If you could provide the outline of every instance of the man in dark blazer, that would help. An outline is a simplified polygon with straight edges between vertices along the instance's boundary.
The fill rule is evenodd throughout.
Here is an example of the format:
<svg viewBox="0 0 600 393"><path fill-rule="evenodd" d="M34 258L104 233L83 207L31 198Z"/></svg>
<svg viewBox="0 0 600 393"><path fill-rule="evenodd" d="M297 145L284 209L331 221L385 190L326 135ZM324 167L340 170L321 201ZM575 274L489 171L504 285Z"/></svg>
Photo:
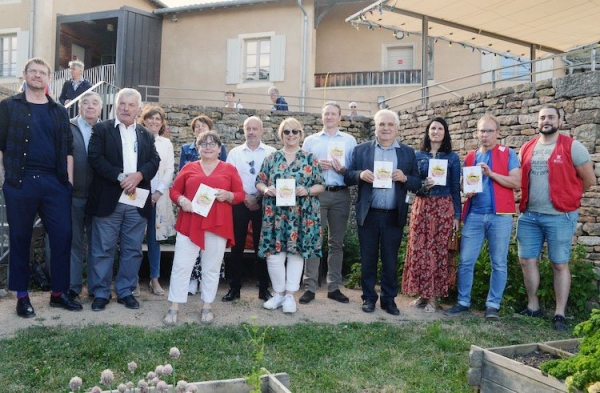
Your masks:
<svg viewBox="0 0 600 393"><path fill-rule="evenodd" d="M119 267L114 286L118 302L131 309L139 309L139 304L132 294L137 284L138 273L142 258L142 243L147 220L150 210L150 194L146 199L144 209L118 202L123 193L132 196L136 193L136 188L150 190L150 182L157 172L160 159L154 145L154 138L147 129L136 123L136 118L140 112L142 103L140 92L127 88L119 91L115 100L116 119L100 122L94 125L88 151L89 162L94 172L94 177L90 189L86 211L92 218L92 234L90 280L93 286L87 290L94 296L92 311L103 311L111 296L111 286L114 256L117 243L120 247Z"/></svg>
<svg viewBox="0 0 600 393"><path fill-rule="evenodd" d="M355 206L361 257L363 300L362 310L369 313L374 311L378 296L375 287L377 276L377 263L380 256L382 261L380 305L382 309L393 315L401 314L394 300L398 293L397 259L408 212L408 191L416 191L423 186L418 175L414 150L408 146L397 142L399 119L397 113L385 109L377 112L374 117L376 140L363 143L354 148L352 163L345 173L344 180L347 185L358 185L358 198ZM378 184L374 187L374 180L380 182L387 177L375 168L385 168L385 162L391 162L392 172L388 176L388 184ZM391 188L384 188L391 184Z"/></svg>
<svg viewBox="0 0 600 393"><path fill-rule="evenodd" d="M69 62L69 69L70 69L72 78L64 83L59 98L61 104L65 105L92 87L92 83L83 78L84 63L75 59L74 61Z"/></svg>

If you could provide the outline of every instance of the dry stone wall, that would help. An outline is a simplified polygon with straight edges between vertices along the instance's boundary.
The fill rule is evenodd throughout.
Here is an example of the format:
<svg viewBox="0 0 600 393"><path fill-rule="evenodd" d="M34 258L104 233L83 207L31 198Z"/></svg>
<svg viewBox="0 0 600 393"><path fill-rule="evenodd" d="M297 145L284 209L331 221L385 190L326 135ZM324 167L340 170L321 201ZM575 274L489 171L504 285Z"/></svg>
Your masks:
<svg viewBox="0 0 600 393"><path fill-rule="evenodd" d="M560 109L562 120L561 131L581 141L589 150L595 165L596 177L600 176L600 71L565 76L561 78L517 85L474 94L450 100L434 102L428 105L419 105L400 112L400 141L416 148L423 137L425 124L434 116L444 117L449 124L454 148L462 158L468 150L477 148L476 123L483 114L490 113L497 117L501 125L500 142L518 151L521 145L537 134L537 113L543 104L553 104ZM193 134L189 126L192 119L199 114L206 114L215 121L215 129L221 134L228 149L243 143L242 123L249 116L256 115L263 120L265 129L264 142L277 147L282 146L276 135L277 128L281 121L289 116L295 117L303 123L307 136L323 128L319 114L265 111L246 109L240 110L170 104L163 106L167 113L171 138L175 147L177 163L181 144L192 142ZM590 261L600 268L600 186L596 185L584 194L576 235L577 241L585 247ZM344 116L341 123L341 129L352 134L360 141L372 139L374 128L372 118L350 119Z"/></svg>

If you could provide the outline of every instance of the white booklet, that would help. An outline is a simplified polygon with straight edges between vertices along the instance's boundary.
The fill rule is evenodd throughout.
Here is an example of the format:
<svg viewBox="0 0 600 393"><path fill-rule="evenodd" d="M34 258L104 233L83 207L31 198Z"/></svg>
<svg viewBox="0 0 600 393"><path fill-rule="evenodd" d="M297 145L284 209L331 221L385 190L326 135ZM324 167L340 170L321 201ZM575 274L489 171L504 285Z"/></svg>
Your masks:
<svg viewBox="0 0 600 393"><path fill-rule="evenodd" d="M329 142L328 145L328 160L332 160L334 158L338 160L342 166L345 166L345 143L342 141L337 141L335 142Z"/></svg>
<svg viewBox="0 0 600 393"><path fill-rule="evenodd" d="M482 182L482 170L480 166L468 166L463 168L463 193L480 193L483 191Z"/></svg>
<svg viewBox="0 0 600 393"><path fill-rule="evenodd" d="M276 206L296 206L296 199L295 190L296 188L295 179L276 179Z"/></svg>
<svg viewBox="0 0 600 393"><path fill-rule="evenodd" d="M146 189L140 188L136 188L135 192L130 195L126 194L124 190L120 197L118 202L128 205L134 206L142 209L145 205L150 191Z"/></svg>
<svg viewBox="0 0 600 393"><path fill-rule="evenodd" d="M392 189L392 183L393 161L374 161L374 175L373 188L385 188Z"/></svg>
<svg viewBox="0 0 600 393"><path fill-rule="evenodd" d="M429 162L428 173L428 177L434 178L434 185L446 186L448 164L448 160L444 159L430 159Z"/></svg>
<svg viewBox="0 0 600 393"><path fill-rule="evenodd" d="M201 184L198 189L192 201L192 208L195 213L205 217L208 215L216 197L217 190L205 184Z"/></svg>

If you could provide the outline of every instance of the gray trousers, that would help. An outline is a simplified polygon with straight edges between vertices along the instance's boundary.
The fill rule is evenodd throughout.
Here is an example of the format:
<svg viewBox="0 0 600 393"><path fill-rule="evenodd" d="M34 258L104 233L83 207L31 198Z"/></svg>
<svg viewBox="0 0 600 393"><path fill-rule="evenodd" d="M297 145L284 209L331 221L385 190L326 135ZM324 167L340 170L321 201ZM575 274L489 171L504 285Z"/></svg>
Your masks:
<svg viewBox="0 0 600 393"><path fill-rule="evenodd" d="M117 297L121 298L131 295L137 284L139 267L142 261L142 243L147 220L140 215L136 207L126 205L118 203L113 213L105 217L93 217L92 224L92 245L89 268L88 292L99 298L110 299L114 257L117 244L118 242L120 247L120 255L119 266L115 280L114 287Z"/></svg>
<svg viewBox="0 0 600 393"><path fill-rule="evenodd" d="M319 195L321 207L321 224L323 227L328 226L328 271L327 275L328 293L339 289L342 285L343 247L343 241L348 221L351 201L349 189L345 189L333 192L325 191ZM320 258L306 259L304 282L305 290L316 292L318 278L319 274Z"/></svg>

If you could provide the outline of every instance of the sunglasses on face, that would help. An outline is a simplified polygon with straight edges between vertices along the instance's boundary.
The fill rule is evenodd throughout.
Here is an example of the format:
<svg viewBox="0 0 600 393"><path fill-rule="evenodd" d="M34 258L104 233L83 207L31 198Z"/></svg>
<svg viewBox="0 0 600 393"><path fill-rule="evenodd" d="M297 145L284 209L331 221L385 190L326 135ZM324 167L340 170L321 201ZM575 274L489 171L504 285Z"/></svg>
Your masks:
<svg viewBox="0 0 600 393"><path fill-rule="evenodd" d="M293 135L297 135L301 133L301 130L283 130L283 134L286 135L290 135L291 132Z"/></svg>
<svg viewBox="0 0 600 393"><path fill-rule="evenodd" d="M250 174L254 175L256 172L254 167L255 163L254 159L253 161L248 162L248 163L250 167Z"/></svg>

